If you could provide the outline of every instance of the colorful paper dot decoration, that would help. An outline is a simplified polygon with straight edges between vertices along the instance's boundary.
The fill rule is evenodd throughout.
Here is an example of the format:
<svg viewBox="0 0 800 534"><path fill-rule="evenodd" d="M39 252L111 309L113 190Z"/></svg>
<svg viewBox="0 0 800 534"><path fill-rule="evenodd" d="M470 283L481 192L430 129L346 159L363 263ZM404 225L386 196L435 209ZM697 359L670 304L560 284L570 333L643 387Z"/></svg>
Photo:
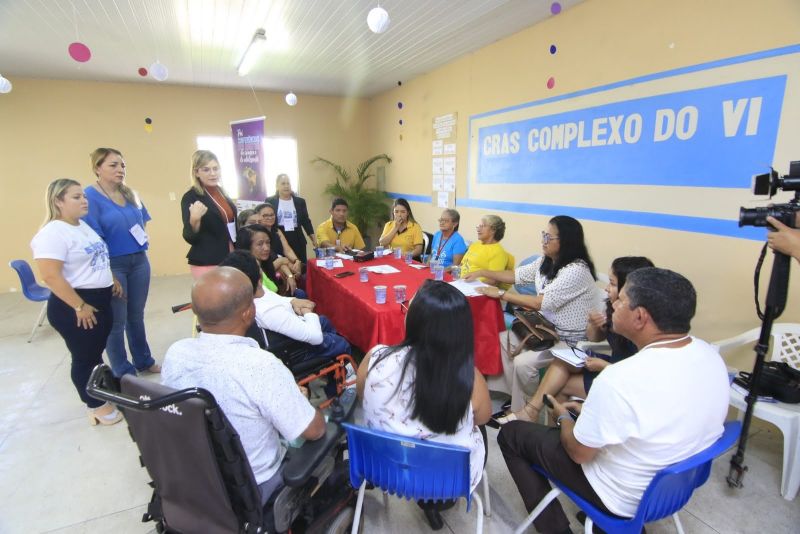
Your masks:
<svg viewBox="0 0 800 534"><path fill-rule="evenodd" d="M152 119L148 117L148 118L145 119L145 123L149 125L152 124Z"/></svg>
<svg viewBox="0 0 800 534"><path fill-rule="evenodd" d="M72 42L68 47L68 52L71 58L75 61L83 63L89 61L91 58L91 52L89 48L84 43L78 42Z"/></svg>
<svg viewBox="0 0 800 534"><path fill-rule="evenodd" d="M398 109L403 109L403 104L402 102L398 102L397 105Z"/></svg>
<svg viewBox="0 0 800 534"><path fill-rule="evenodd" d="M561 3L557 2L552 2L550 10L551 10L551 14L556 15L560 13L562 9Z"/></svg>
<svg viewBox="0 0 800 534"><path fill-rule="evenodd" d="M398 81L397 84L398 86L402 86L402 81Z"/></svg>
<svg viewBox="0 0 800 534"><path fill-rule="evenodd" d="M401 118L399 121L399 125L403 126L401 125L403 125L403 121Z"/></svg>
<svg viewBox="0 0 800 534"><path fill-rule="evenodd" d="M555 81L554 77L550 77L547 81L546 85L548 89L553 89L555 85Z"/></svg>
<svg viewBox="0 0 800 534"><path fill-rule="evenodd" d="M150 124L145 124L144 127L145 132L148 133L152 133L153 129L153 126Z"/></svg>
<svg viewBox="0 0 800 534"><path fill-rule="evenodd" d="M140 67L137 72L141 77L145 77L148 75L148 71L146 68L142 67Z"/></svg>
<svg viewBox="0 0 800 534"><path fill-rule="evenodd" d="M556 44L555 46L554 44L550 46L549 51L551 55L552 55L556 54L557 50Z"/></svg>

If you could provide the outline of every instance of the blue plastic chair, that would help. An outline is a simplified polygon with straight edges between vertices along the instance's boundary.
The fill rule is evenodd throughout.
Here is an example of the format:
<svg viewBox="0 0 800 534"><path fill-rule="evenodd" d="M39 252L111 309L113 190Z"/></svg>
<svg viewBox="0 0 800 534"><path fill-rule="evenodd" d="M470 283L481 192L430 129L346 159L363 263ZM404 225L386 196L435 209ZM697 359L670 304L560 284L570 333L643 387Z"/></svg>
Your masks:
<svg viewBox="0 0 800 534"><path fill-rule="evenodd" d="M476 504L478 518L477 533L481 534L483 527L483 504L479 495L470 493L470 480L469 449L462 447L413 438L343 423L348 439L350 478L352 486L359 490L352 530L353 534L358 532L366 487L368 482L384 491L384 505L386 505L386 492L407 499L439 501L452 500L465 497L469 512L472 498ZM483 470L483 491L486 502L486 515L491 516L491 510L487 472Z"/></svg>
<svg viewBox="0 0 800 534"><path fill-rule="evenodd" d="M14 260L9 263L10 267L16 271L19 277L23 294L28 299L35 302L45 302L36 321L27 342L31 343L37 328L43 324L47 306L47 301L52 293L49 289L39 285L36 281L30 265L25 260Z"/></svg>
<svg viewBox="0 0 800 534"><path fill-rule="evenodd" d="M741 431L741 422L736 421L725 422L723 435L708 448L682 461L664 468L656 474L645 491L641 500L635 517L627 519L609 515L601 511L555 479L541 468L535 465L531 467L548 478L555 488L549 492L516 530L514 534L522 534L547 505L562 492L566 495L582 510L586 513L585 533L592 534L592 524L596 524L602 529L613 534L639 534L645 523L656 521L671 515L680 534L684 532L677 513L690 499L694 490L704 484L709 477L712 461L730 448L737 440Z"/></svg>

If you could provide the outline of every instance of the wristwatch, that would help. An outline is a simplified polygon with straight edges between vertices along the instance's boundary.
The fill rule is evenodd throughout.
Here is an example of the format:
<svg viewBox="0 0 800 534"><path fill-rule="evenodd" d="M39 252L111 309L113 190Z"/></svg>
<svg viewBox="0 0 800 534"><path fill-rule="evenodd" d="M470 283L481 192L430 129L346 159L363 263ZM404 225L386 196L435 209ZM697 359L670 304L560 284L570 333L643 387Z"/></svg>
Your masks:
<svg viewBox="0 0 800 534"><path fill-rule="evenodd" d="M562 425L562 420L571 417L569 414L563 414L556 419L556 426L560 428Z"/></svg>
<svg viewBox="0 0 800 534"><path fill-rule="evenodd" d="M286 277L290 279L294 278L294 275L293 274L290 274Z"/></svg>
<svg viewBox="0 0 800 534"><path fill-rule="evenodd" d="M79 306L74 307L74 310L77 312L81 312L83 309L85 304L86 303L82 301Z"/></svg>
<svg viewBox="0 0 800 534"><path fill-rule="evenodd" d="M506 290L502 289L498 289L498 299L502 299L502 298L506 292Z"/></svg>

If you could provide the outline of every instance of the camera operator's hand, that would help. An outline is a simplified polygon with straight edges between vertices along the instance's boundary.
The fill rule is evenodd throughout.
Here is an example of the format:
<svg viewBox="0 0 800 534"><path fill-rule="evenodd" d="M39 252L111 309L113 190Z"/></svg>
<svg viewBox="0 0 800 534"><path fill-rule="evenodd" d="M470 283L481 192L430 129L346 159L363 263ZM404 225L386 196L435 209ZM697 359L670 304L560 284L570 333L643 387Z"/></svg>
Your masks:
<svg viewBox="0 0 800 534"><path fill-rule="evenodd" d="M767 238L768 242L768 246L772 249L787 255L789 255L800 261L800 229L794 229L787 226L769 215L766 220L770 224L775 228L775 231L770 231ZM795 224L800 223L800 213L798 213Z"/></svg>

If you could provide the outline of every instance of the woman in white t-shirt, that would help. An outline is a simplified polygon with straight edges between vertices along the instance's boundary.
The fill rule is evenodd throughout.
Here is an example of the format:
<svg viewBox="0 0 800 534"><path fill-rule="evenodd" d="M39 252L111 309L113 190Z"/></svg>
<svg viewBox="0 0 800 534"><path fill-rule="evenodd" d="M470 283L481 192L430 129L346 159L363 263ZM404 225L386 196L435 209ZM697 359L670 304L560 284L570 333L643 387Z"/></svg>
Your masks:
<svg viewBox="0 0 800 534"><path fill-rule="evenodd" d="M120 285L112 276L108 250L105 243L92 228L80 219L88 213L88 201L80 183L71 179L57 179L48 186L46 196L48 211L47 221L31 241L31 247L41 278L52 291L47 307L48 320L64 339L71 354L71 378L79 396L89 409L90 424L112 425L122 420L122 415L113 405L91 398L85 391L92 369L102 362L102 356L113 322L111 307L111 295L122 296Z"/></svg>
<svg viewBox="0 0 800 534"><path fill-rule="evenodd" d="M472 490L479 484L486 456L485 437L478 425L484 425L490 418L491 404L486 382L474 365L474 343L472 314L465 295L445 282L426 280L419 289L408 307L405 339L397 346L378 345L367 354L358 369L357 392L363 403L364 419L367 426L405 436L462 446L470 449L470 477ZM441 518L435 505L420 502L432 527L441 526Z"/></svg>

